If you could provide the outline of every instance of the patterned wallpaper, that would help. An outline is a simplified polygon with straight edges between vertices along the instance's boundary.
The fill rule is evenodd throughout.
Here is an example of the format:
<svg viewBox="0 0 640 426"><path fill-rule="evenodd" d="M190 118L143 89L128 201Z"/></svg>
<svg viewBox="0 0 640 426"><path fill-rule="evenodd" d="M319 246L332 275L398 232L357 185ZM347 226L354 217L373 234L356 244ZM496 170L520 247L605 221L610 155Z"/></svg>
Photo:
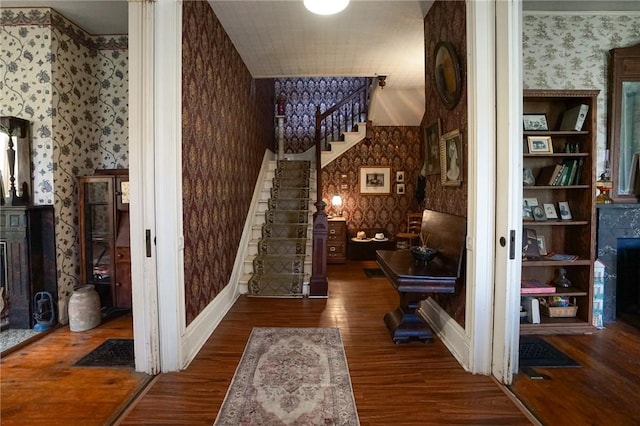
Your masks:
<svg viewBox="0 0 640 426"><path fill-rule="evenodd" d="M274 150L274 80L253 80L242 60L207 2L183 2L183 159L183 197L185 246L184 259L186 318L187 325L202 311L229 282L238 246L265 150Z"/></svg>
<svg viewBox="0 0 640 426"><path fill-rule="evenodd" d="M596 89L600 90L597 102L597 130L598 175L604 170L604 154L607 144L608 50L618 47L626 47L640 42L640 14L628 12L621 14L606 13L554 14L529 12L523 16L523 73L524 89Z"/></svg>
<svg viewBox="0 0 640 426"><path fill-rule="evenodd" d="M275 78L275 94L287 97L285 115L284 140L286 153L300 153L304 152L314 145L315 131L315 119L316 107L319 106L322 113L366 83L366 78L340 77L293 78Z"/></svg>
<svg viewBox="0 0 640 426"><path fill-rule="evenodd" d="M459 216L467 217L467 154L468 150L467 123L466 60L466 9L465 2L459 1L436 1L424 19L425 37L425 57L426 101L425 116L423 121L427 126L440 118L441 124L441 130L443 134L457 129L461 132L463 145L462 153L462 165L463 175L461 187L442 186L440 182L440 175L428 175L426 182L426 199L424 204L426 208ZM448 41L454 45L460 64L462 79L462 94L459 102L453 109L448 110L440 99L434 85L434 78L432 68L433 55L434 49L438 41ZM466 284L463 279L455 293L451 295L438 294L434 297L446 312L463 327L465 323L465 310Z"/></svg>
<svg viewBox="0 0 640 426"><path fill-rule="evenodd" d="M422 164L422 145L419 127L395 127L381 126L372 128L371 137L359 143L322 169L323 199L327 204L327 213L332 214L331 198L336 192L343 197L343 214L346 218L350 233L354 234L359 230L367 228L384 228L389 236L406 229L406 214L411 211L420 211L421 207L414 199L416 183ZM388 195L360 195L359 190L359 166L391 166L392 193ZM396 194L395 176L397 171L405 171L405 193L401 195ZM347 184L347 189L341 189L342 182ZM341 178L346 174L346 179Z"/></svg>
<svg viewBox="0 0 640 426"><path fill-rule="evenodd" d="M74 287L79 286L79 268L77 185L77 176L92 174L95 168L128 168L128 60L126 36L110 37L95 37L87 34L52 9L2 9L1 20L2 51L0 57L1 95L3 100L0 110L1 115L12 115L32 120L34 181L33 202L37 205L53 204L56 217L56 233L59 307L62 322L66 321L66 303Z"/></svg>

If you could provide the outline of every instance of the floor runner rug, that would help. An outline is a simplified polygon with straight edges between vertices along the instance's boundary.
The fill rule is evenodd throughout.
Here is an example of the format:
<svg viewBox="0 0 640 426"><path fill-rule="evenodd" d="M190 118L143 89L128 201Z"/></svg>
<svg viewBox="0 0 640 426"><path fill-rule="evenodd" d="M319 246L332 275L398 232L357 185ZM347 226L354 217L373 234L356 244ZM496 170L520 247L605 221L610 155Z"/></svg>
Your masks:
<svg viewBox="0 0 640 426"><path fill-rule="evenodd" d="M95 349L74 364L74 366L95 367L135 367L134 356L134 343L133 339L108 339Z"/></svg>
<svg viewBox="0 0 640 426"><path fill-rule="evenodd" d="M347 362L339 329L335 328L254 328L252 332L214 425L221 426L234 425L359 425Z"/></svg>
<svg viewBox="0 0 640 426"><path fill-rule="evenodd" d="M549 343L539 337L521 336L519 346L519 368L530 367L581 367L578 363L564 354Z"/></svg>

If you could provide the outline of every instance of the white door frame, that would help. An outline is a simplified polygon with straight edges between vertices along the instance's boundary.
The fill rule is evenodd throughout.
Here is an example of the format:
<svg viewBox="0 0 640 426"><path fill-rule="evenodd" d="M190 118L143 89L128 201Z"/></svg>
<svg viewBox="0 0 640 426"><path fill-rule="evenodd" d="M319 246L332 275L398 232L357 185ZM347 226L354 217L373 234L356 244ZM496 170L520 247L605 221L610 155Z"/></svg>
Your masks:
<svg viewBox="0 0 640 426"><path fill-rule="evenodd" d="M493 1L476 0L467 2L467 59L468 149L468 200L467 223L468 227L467 248L467 272L466 317L465 326L470 348L469 353L468 370L474 373L489 374L491 362L491 346L487 343L492 340L494 272L493 261L494 255L495 201L495 122L495 7Z"/></svg>
<svg viewBox="0 0 640 426"><path fill-rule="evenodd" d="M496 163L501 166L496 168L496 196L495 271L495 290L493 352L492 373L500 383L509 384L517 370L519 330L519 285L521 273L522 185L522 29L522 0L501 0L496 2L496 107L497 149Z"/></svg>
<svg viewBox="0 0 640 426"><path fill-rule="evenodd" d="M151 246L150 257L147 256L146 229L150 231L150 238L155 237L155 201L154 168L153 87L154 83L153 74L153 2L129 2L128 8L129 24L129 170L130 187L131 267L133 313L133 329L136 370L153 375L158 373L160 368L159 351L159 336L157 312L156 265L155 246Z"/></svg>
<svg viewBox="0 0 640 426"><path fill-rule="evenodd" d="M181 140L182 2L174 0L129 1L129 84L130 126L129 133L131 200L130 208L131 224L131 247L133 312L136 370L150 374L179 370L184 367L182 341L185 328L185 315L183 261L181 162Z"/></svg>

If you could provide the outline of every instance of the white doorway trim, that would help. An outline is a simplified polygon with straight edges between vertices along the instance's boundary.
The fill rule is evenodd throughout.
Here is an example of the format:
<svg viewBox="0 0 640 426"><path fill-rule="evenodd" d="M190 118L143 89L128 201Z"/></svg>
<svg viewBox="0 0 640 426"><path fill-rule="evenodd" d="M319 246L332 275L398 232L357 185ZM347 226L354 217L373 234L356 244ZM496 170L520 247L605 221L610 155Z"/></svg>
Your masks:
<svg viewBox="0 0 640 426"><path fill-rule="evenodd" d="M154 100L153 107L155 135L154 165L155 169L155 208L158 232L156 236L158 317L160 336L160 356L162 372L177 371L185 366L183 343L186 328L184 278L184 247L183 224L182 173L182 0L156 0L154 10Z"/></svg>
<svg viewBox="0 0 640 426"><path fill-rule="evenodd" d="M136 365L136 370L153 375L157 374L160 368L159 349L159 336L157 312L157 296L155 247L151 247L150 257L148 256L145 238L147 228L155 236L155 193L153 155L154 151L153 104L153 2L131 2L128 5L129 29L129 172L131 200L130 207L131 245L131 266L134 346Z"/></svg>
<svg viewBox="0 0 640 426"><path fill-rule="evenodd" d="M496 246L495 266L496 270L493 350L492 373L500 383L510 384L517 369L519 329L519 290L521 261L522 191L522 29L522 4L520 0L503 0L496 2L496 57L497 165L496 186L497 190L496 209L496 231L494 239ZM503 238L506 244L500 243Z"/></svg>
<svg viewBox="0 0 640 426"><path fill-rule="evenodd" d="M495 3L491 1L467 1L467 54L468 151L468 202L467 219L468 233L467 244L466 331L470 339L469 372L490 375L492 327L493 329L493 300L494 278L493 260L495 252L494 246L495 210L495 148L495 23Z"/></svg>

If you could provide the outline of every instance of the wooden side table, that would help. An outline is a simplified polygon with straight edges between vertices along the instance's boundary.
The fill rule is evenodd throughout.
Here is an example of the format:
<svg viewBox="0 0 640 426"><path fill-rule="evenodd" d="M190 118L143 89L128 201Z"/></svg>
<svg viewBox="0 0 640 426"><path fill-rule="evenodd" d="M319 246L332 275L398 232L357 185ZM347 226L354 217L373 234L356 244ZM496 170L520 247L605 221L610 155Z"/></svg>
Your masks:
<svg viewBox="0 0 640 426"><path fill-rule="evenodd" d="M327 254L327 263L346 263L346 259L347 249L346 245L347 229L346 219L342 217L336 217L328 219Z"/></svg>

